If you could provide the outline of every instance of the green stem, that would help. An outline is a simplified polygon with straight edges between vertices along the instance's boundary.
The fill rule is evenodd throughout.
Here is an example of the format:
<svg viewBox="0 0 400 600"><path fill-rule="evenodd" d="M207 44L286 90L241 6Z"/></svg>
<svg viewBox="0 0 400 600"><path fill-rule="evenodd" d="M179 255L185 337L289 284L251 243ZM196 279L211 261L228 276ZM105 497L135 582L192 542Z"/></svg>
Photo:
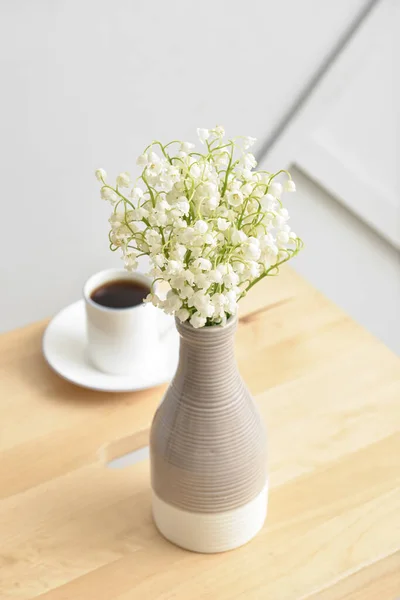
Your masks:
<svg viewBox="0 0 400 600"><path fill-rule="evenodd" d="M171 159L169 155L165 150L165 148L168 146L164 146L160 141L156 140L149 144L144 151L145 154L149 148L150 149L153 145L158 145L161 149L162 152L164 156L169 162L171 164L172 164ZM175 142L170 142L170 144L173 143Z"/></svg>
<svg viewBox="0 0 400 600"><path fill-rule="evenodd" d="M155 208L155 197L151 187L148 182L145 176L146 167L143 172L141 178L142 176L143 181L148 189L150 195L153 208Z"/></svg>
<svg viewBox="0 0 400 600"><path fill-rule="evenodd" d="M279 272L279 267L286 262L295 256L298 252L300 248L296 247L296 250L291 253L287 250L287 256L270 267L263 273L258 277L251 282L243 293L239 296L238 301L244 297L254 285L255 285L261 280L270 274L271 271L276 270Z"/></svg>
<svg viewBox="0 0 400 600"><path fill-rule="evenodd" d="M127 203L134 209L135 208L133 204L122 194L117 190L119 189L114 188L111 186L107 184L106 185L102 187L105 187L112 190L113 191L122 199Z"/></svg>
<svg viewBox="0 0 400 600"><path fill-rule="evenodd" d="M228 178L230 171L232 163L233 157L233 146L231 142L231 151L228 165L226 171L225 178L221 194L221 198L223 198L225 194L227 187L228 182Z"/></svg>

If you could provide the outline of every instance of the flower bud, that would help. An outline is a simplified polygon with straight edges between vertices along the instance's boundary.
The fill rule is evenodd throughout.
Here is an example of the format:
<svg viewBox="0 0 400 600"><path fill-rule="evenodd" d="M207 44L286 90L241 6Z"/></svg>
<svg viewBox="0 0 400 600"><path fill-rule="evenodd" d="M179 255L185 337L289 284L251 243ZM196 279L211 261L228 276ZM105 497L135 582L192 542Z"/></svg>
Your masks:
<svg viewBox="0 0 400 600"><path fill-rule="evenodd" d="M296 186L293 180L290 179L286 181L284 188L285 191L290 192L295 192L296 190Z"/></svg>
<svg viewBox="0 0 400 600"><path fill-rule="evenodd" d="M107 176L107 174L105 170L100 168L95 171L95 175L98 181L99 181L104 183Z"/></svg>
<svg viewBox="0 0 400 600"><path fill-rule="evenodd" d="M129 173L127 172L123 172L119 174L116 181L118 186L124 188L128 188L131 182Z"/></svg>

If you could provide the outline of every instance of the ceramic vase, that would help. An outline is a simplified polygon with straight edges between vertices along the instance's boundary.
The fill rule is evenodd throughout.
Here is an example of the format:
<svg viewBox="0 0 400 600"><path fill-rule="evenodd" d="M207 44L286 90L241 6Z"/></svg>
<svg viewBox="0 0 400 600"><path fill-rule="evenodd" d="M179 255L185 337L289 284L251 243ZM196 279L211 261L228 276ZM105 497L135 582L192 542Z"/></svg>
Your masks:
<svg viewBox="0 0 400 600"><path fill-rule="evenodd" d="M180 356L177 371L154 417L151 430L150 444L153 518L157 527L164 537L177 545L192 551L205 553L222 552L245 544L256 535L263 525L267 509L266 433L256 405L238 370L234 353L234 337L237 324L237 317L231 317L225 326L212 326L195 329L188 323L176 323L180 338Z"/></svg>

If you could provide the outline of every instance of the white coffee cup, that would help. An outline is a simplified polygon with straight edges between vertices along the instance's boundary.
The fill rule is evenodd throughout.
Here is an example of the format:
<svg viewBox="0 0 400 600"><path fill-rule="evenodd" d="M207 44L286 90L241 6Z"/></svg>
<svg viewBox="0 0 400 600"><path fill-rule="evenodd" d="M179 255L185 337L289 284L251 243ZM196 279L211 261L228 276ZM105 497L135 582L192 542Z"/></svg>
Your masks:
<svg viewBox="0 0 400 600"><path fill-rule="evenodd" d="M105 373L116 375L125 375L132 374L137 370L148 366L157 352L160 339L158 316L159 310L150 304L142 304L126 308L114 308L102 306L92 300L91 296L96 289L105 284L117 280L126 280L135 281L150 288L151 280L141 273L131 273L122 269L110 269L92 275L84 285L83 292L86 307L87 327L87 357L94 367Z"/></svg>

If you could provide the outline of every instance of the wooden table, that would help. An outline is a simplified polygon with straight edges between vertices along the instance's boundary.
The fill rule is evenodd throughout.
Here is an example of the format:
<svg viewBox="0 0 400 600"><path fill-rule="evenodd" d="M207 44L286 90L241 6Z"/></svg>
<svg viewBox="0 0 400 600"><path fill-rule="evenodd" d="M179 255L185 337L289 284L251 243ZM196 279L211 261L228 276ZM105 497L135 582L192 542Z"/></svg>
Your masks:
<svg viewBox="0 0 400 600"><path fill-rule="evenodd" d="M263 531L254 541L239 550L219 555L198 555L176 548L158 535L150 516L148 461L144 461L123 469L107 469L106 461L146 444L152 416L164 388L129 394L98 393L80 389L57 377L46 365L40 353L44 322L0 336L0 600L37 597L55 600L241 599L280 600L395 600L400 594L400 360L362 328L287 268L281 275L258 285L243 303L237 341L237 355L240 368L268 423L271 485L269 515Z"/></svg>

